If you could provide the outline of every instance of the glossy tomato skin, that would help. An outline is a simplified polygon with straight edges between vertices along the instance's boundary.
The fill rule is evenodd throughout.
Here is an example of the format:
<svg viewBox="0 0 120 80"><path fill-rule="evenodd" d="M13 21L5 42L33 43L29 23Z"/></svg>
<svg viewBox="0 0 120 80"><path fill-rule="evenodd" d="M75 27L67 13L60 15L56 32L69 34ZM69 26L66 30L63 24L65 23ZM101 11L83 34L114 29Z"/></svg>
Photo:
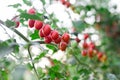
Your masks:
<svg viewBox="0 0 120 80"><path fill-rule="evenodd" d="M76 36L75 40L78 44L81 40L77 37Z"/></svg>
<svg viewBox="0 0 120 80"><path fill-rule="evenodd" d="M34 25L36 30L40 30L43 26L43 22L38 20L36 20Z"/></svg>
<svg viewBox="0 0 120 80"><path fill-rule="evenodd" d="M84 35L84 40L86 40L89 36L88 32L87 34L86 32Z"/></svg>
<svg viewBox="0 0 120 80"><path fill-rule="evenodd" d="M43 27L42 31L43 31L44 36L48 36L51 32L51 28L49 24L45 24Z"/></svg>
<svg viewBox="0 0 120 80"><path fill-rule="evenodd" d="M90 42L88 46L90 47L88 48L91 48L95 49L95 43L91 42Z"/></svg>
<svg viewBox="0 0 120 80"><path fill-rule="evenodd" d="M93 48L89 48L88 50L88 54L91 59L93 56Z"/></svg>
<svg viewBox="0 0 120 80"><path fill-rule="evenodd" d="M87 56L87 50L82 50L82 53L81 51L82 56Z"/></svg>
<svg viewBox="0 0 120 80"><path fill-rule="evenodd" d="M58 31L54 30L52 31L51 32L51 36L53 40L56 40L59 36L59 35Z"/></svg>
<svg viewBox="0 0 120 80"><path fill-rule="evenodd" d="M67 1L66 0L65 4L68 9L71 5L71 3Z"/></svg>
<svg viewBox="0 0 120 80"><path fill-rule="evenodd" d="M18 28L20 24L20 22L18 21L15 22L16 24L15 28Z"/></svg>
<svg viewBox="0 0 120 80"><path fill-rule="evenodd" d="M88 48L88 45L86 41L84 41L82 45L83 48L86 49Z"/></svg>
<svg viewBox="0 0 120 80"><path fill-rule="evenodd" d="M65 51L67 47L67 43L65 42L60 42L59 48L61 51Z"/></svg>
<svg viewBox="0 0 120 80"><path fill-rule="evenodd" d="M103 55L103 53L102 52L98 52L97 56L99 60Z"/></svg>
<svg viewBox="0 0 120 80"><path fill-rule="evenodd" d="M41 37L45 37L42 31L42 30L43 29L39 30L39 36Z"/></svg>
<svg viewBox="0 0 120 80"><path fill-rule="evenodd" d="M70 35L68 33L64 33L62 36L62 40L68 44L70 40Z"/></svg>
<svg viewBox="0 0 120 80"><path fill-rule="evenodd" d="M59 36L58 38L53 41L57 44L59 44L61 41L61 37Z"/></svg>
<svg viewBox="0 0 120 80"><path fill-rule="evenodd" d="M28 10L28 14L32 14L32 15L36 13L35 9L33 8L32 8Z"/></svg>
<svg viewBox="0 0 120 80"><path fill-rule="evenodd" d="M45 40L44 39L45 43L47 43L47 44L52 42L51 35L49 35L44 38Z"/></svg>
<svg viewBox="0 0 120 80"><path fill-rule="evenodd" d="M67 2L64 0L60 0L63 5Z"/></svg>
<svg viewBox="0 0 120 80"><path fill-rule="evenodd" d="M35 20L30 19L28 22L28 26L31 28L35 27L34 26Z"/></svg>

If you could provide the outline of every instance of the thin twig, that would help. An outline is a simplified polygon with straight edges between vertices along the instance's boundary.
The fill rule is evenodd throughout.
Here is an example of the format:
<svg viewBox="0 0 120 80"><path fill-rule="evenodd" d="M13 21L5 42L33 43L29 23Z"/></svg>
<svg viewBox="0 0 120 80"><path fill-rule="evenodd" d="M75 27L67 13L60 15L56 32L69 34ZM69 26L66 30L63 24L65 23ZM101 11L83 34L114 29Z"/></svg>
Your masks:
<svg viewBox="0 0 120 80"><path fill-rule="evenodd" d="M38 79L39 80L39 76L35 67L35 65L33 61L30 49L31 45L28 46L28 51L31 61L34 71Z"/></svg>
<svg viewBox="0 0 120 80"><path fill-rule="evenodd" d="M13 54L11 53L10 55L17 59L18 61L19 59L19 58Z"/></svg>
<svg viewBox="0 0 120 80"><path fill-rule="evenodd" d="M9 38L13 39L12 38L7 31L1 23L0 25L3 29L5 31L5 35L6 33L9 37Z"/></svg>
<svg viewBox="0 0 120 80"><path fill-rule="evenodd" d="M0 23L4 25L4 23L1 19L0 22Z"/></svg>
<svg viewBox="0 0 120 80"><path fill-rule="evenodd" d="M17 30L13 28L8 28L11 29L13 31L22 38L27 42L30 42L26 37ZM1 20L0 21L1 24L6 26L4 22Z"/></svg>
<svg viewBox="0 0 120 80"><path fill-rule="evenodd" d="M27 42L30 42L26 37L17 30L13 28L12 29L13 31L23 39Z"/></svg>

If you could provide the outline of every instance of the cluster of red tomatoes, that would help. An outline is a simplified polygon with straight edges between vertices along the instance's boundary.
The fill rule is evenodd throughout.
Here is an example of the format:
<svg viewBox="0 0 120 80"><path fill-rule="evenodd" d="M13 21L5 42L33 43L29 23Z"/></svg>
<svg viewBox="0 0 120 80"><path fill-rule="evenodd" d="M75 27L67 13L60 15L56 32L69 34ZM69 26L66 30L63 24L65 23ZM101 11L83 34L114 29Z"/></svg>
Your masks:
<svg viewBox="0 0 120 80"><path fill-rule="evenodd" d="M65 51L66 48L70 40L70 35L66 32L61 36L57 30L52 30L50 25L49 24L45 24L43 21L35 20L30 19L28 22L29 27L31 28L35 27L36 30L39 30L39 33L38 33L40 37L44 38L45 43L47 43L47 44L52 42L56 44L58 44L60 50ZM28 12L28 14L34 15L35 13L35 11L32 7Z"/></svg>
<svg viewBox="0 0 120 80"><path fill-rule="evenodd" d="M55 1L59 1L68 8L72 5L71 4L69 1L65 0L57 0Z"/></svg>
<svg viewBox="0 0 120 80"><path fill-rule="evenodd" d="M52 42L58 45L59 49L63 51L65 51L70 41L70 37L69 33L66 32L63 34L61 36L57 30L52 30L52 29L50 25L43 22L44 21L29 19L28 21L28 25L30 28L34 28L33 27L37 30L39 30L39 33L38 33L40 37L44 38L44 42L47 44L51 43ZM82 56L89 56L91 58L95 56L96 54L98 59L99 60L103 62L107 59L106 55L101 52L97 50L95 44L92 42L88 43L86 40L89 38L89 34L85 33L87 34L84 34L84 43L83 41L82 46L83 50L81 52ZM28 14L34 15L36 13L35 9L32 8L28 10ZM78 44L80 41L81 41L77 36L75 39ZM16 27L18 27L20 23L16 22Z"/></svg>
<svg viewBox="0 0 120 80"><path fill-rule="evenodd" d="M82 56L89 56L91 58L95 56L97 56L98 60L100 60L102 62L106 61L107 57L106 56L103 52L98 51L94 43L94 42L87 43L89 42L85 41L89 38L89 34L85 33L87 34L84 34L84 43L83 41L82 46L83 50L81 52Z"/></svg>

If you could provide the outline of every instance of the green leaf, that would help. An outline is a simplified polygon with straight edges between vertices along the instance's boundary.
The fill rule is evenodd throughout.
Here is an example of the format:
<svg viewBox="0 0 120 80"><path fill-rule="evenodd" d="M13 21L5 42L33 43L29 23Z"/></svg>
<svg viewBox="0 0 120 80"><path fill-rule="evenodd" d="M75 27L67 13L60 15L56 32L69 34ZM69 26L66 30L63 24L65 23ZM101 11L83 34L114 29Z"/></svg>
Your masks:
<svg viewBox="0 0 120 80"><path fill-rule="evenodd" d="M69 32L67 28L65 26L58 29L58 31L60 31L63 35L63 32Z"/></svg>
<svg viewBox="0 0 120 80"><path fill-rule="evenodd" d="M93 5L88 5L84 8L88 11L89 11L93 8L95 8L95 6Z"/></svg>
<svg viewBox="0 0 120 80"><path fill-rule="evenodd" d="M74 76L72 80L78 80L80 78L76 76L75 77Z"/></svg>
<svg viewBox="0 0 120 80"><path fill-rule="evenodd" d="M56 65L51 68L51 69L55 71L56 72L58 72L60 70L60 66L58 65Z"/></svg>
<svg viewBox="0 0 120 80"><path fill-rule="evenodd" d="M21 13L26 13L26 10L18 9L17 11Z"/></svg>
<svg viewBox="0 0 120 80"><path fill-rule="evenodd" d="M50 68L50 70L52 70L56 72L60 72L58 71L62 70L61 67L63 68L64 67L62 63L59 61L55 59L52 60L55 65Z"/></svg>
<svg viewBox="0 0 120 80"><path fill-rule="evenodd" d="M52 50L54 54L56 52L57 52L58 49L57 48L55 45L47 44L46 43L46 47Z"/></svg>
<svg viewBox="0 0 120 80"><path fill-rule="evenodd" d="M0 72L1 80L8 80L8 79L9 73L8 75L7 71L1 69Z"/></svg>
<svg viewBox="0 0 120 80"><path fill-rule="evenodd" d="M11 5L8 5L8 7L10 7L17 8L21 6L21 4L19 3Z"/></svg>
<svg viewBox="0 0 120 80"><path fill-rule="evenodd" d="M37 71L40 75L41 73L40 78L43 78L45 76L45 72L44 74L42 68L37 68Z"/></svg>
<svg viewBox="0 0 120 80"><path fill-rule="evenodd" d="M49 69L49 73L47 74L49 74L51 79L53 80L55 77L59 78L63 78L64 77L63 72L62 74L60 69L63 68L58 65L56 65L54 66Z"/></svg>
<svg viewBox="0 0 120 80"><path fill-rule="evenodd" d="M46 50L44 51L37 56L34 60L37 61L40 59L45 56L48 51L49 50Z"/></svg>
<svg viewBox="0 0 120 80"><path fill-rule="evenodd" d="M56 24L54 23L52 23L51 26L53 29L57 28Z"/></svg>
<svg viewBox="0 0 120 80"><path fill-rule="evenodd" d="M106 70L104 69L108 69L108 65L105 65L105 64L101 66L101 69Z"/></svg>
<svg viewBox="0 0 120 80"><path fill-rule="evenodd" d="M73 21L74 27L75 27L77 32L82 32L86 27L87 29L87 24L85 22L81 21Z"/></svg>
<svg viewBox="0 0 120 80"><path fill-rule="evenodd" d="M32 15L24 12L20 14L20 18L25 18L27 21L29 19L40 20L42 21L42 16L41 18L42 14L41 15L39 14Z"/></svg>
<svg viewBox="0 0 120 80"><path fill-rule="evenodd" d="M56 76L55 73L49 73L51 79L54 80ZM51 70L50 72L52 72Z"/></svg>
<svg viewBox="0 0 120 80"><path fill-rule="evenodd" d="M13 51L13 46L9 46L2 44L0 44L0 58L1 58L10 53Z"/></svg>
<svg viewBox="0 0 120 80"><path fill-rule="evenodd" d="M40 0L43 4L44 6L46 4L45 0Z"/></svg>
<svg viewBox="0 0 120 80"><path fill-rule="evenodd" d="M30 36L32 40L39 39L40 39L40 37L38 33L40 32L37 30L35 30L33 34L30 35Z"/></svg>
<svg viewBox="0 0 120 80"><path fill-rule="evenodd" d="M19 49L19 45L13 40L9 39L5 41L1 41L0 44L0 57L2 57L12 52L17 53L18 53ZM14 42L13 43L13 41L14 41Z"/></svg>
<svg viewBox="0 0 120 80"><path fill-rule="evenodd" d="M10 20L6 20L5 23L5 24L7 27L11 27L15 25L15 22L14 22Z"/></svg>
<svg viewBox="0 0 120 80"><path fill-rule="evenodd" d="M29 62L27 65L28 69L32 70L33 68L33 67Z"/></svg>
<svg viewBox="0 0 120 80"><path fill-rule="evenodd" d="M62 64L61 62L55 59L53 59L53 63L57 65Z"/></svg>
<svg viewBox="0 0 120 80"><path fill-rule="evenodd" d="M23 0L24 3L29 6L32 6L32 4L30 0Z"/></svg>
<svg viewBox="0 0 120 80"><path fill-rule="evenodd" d="M13 50L14 53L18 53L19 51L19 45L14 45Z"/></svg>
<svg viewBox="0 0 120 80"><path fill-rule="evenodd" d="M91 73L90 70L88 70L84 68L80 69L78 72L79 74L83 74L84 72L85 75L89 75Z"/></svg>

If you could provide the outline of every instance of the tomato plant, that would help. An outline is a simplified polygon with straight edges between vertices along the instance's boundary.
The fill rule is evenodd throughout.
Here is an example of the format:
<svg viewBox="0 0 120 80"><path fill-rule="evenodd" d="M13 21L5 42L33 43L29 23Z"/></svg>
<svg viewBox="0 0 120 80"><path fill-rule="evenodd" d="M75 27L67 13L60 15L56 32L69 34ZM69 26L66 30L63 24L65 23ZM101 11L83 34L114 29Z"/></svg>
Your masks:
<svg viewBox="0 0 120 80"><path fill-rule="evenodd" d="M119 24L119 16L116 12L116 14L112 13L108 7L109 0L105 2L102 0L96 5L96 0L90 0L90 3L83 0L84 1L75 0L75 3L71 3L72 0L41 0L39 1L42 6L41 8L37 8L34 4L35 1L23 0L23 5L20 3L10 5L8 6L16 9L17 13L12 19L7 19L6 21L0 20L0 24L1 28L5 32L9 39L4 40L0 40L0 76L1 80L119 80L120 68L119 69L120 64L119 61L120 57L119 50L119 29L120 31ZM66 19L66 24L59 19L61 17L57 17L54 12L50 13L46 10L50 7L55 4L61 7L68 18L71 24L68 28L68 23ZM89 23L89 20L85 19L91 19L92 15L94 18L93 23ZM28 8L26 9L20 8L25 4ZM98 38L97 40L93 40L93 36L97 36ZM102 3L106 3L105 7ZM53 9L58 9L54 7ZM11 31L7 31L7 29L10 30ZM77 15L77 17L74 16ZM12 33L9 32L12 31ZM118 44L116 45L113 44Z"/></svg>

